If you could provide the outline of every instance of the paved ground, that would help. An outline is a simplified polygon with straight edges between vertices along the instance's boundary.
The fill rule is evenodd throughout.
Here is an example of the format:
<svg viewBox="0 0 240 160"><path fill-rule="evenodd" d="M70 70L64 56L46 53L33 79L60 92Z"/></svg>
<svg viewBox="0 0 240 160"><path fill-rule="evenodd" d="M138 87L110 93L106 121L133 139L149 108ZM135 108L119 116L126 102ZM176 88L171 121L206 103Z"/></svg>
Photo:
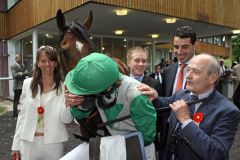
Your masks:
<svg viewBox="0 0 240 160"><path fill-rule="evenodd" d="M11 147L15 129L16 121L16 119L12 118L12 102L10 101L0 101L0 106L5 106L7 111L4 115L0 115L0 160L11 160ZM70 135L70 138L68 142L66 142L65 147L65 153L69 152L71 150L81 143L81 141L74 138L72 134L74 133L78 133L79 132L79 128L77 125L73 124L69 124L67 127Z"/></svg>
<svg viewBox="0 0 240 160"><path fill-rule="evenodd" d="M17 121L12 118L12 110L11 112L12 102L10 101L0 101L0 106L4 106L7 107L7 111L4 115L0 116L0 160L10 160L11 158L10 153L11 155L11 146L15 128L16 122ZM66 153L71 150L79 144L81 143L80 141L75 139L72 135L74 133L78 133L79 128L75 125L71 124L67 126L67 127L70 134L70 138L68 142L66 142L65 147L65 151ZM240 160L240 124L238 128L238 132L236 135L235 140L230 152L230 160Z"/></svg>

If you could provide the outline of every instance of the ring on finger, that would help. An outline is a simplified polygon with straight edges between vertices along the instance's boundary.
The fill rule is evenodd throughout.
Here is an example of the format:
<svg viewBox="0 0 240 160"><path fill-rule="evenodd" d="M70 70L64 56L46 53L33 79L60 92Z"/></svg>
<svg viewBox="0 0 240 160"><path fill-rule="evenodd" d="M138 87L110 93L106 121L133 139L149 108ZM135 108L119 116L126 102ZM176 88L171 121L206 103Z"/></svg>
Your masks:
<svg viewBox="0 0 240 160"><path fill-rule="evenodd" d="M74 102L74 99L71 99L72 103Z"/></svg>

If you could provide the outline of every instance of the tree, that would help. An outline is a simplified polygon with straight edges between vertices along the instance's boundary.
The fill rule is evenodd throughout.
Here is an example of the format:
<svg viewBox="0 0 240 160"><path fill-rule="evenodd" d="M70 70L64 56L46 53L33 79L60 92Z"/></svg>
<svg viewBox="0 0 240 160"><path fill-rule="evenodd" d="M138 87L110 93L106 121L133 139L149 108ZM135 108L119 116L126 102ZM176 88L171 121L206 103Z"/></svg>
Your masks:
<svg viewBox="0 0 240 160"><path fill-rule="evenodd" d="M239 64L240 62L239 63L240 57L240 35L236 35L232 36L232 49L233 61L238 61Z"/></svg>

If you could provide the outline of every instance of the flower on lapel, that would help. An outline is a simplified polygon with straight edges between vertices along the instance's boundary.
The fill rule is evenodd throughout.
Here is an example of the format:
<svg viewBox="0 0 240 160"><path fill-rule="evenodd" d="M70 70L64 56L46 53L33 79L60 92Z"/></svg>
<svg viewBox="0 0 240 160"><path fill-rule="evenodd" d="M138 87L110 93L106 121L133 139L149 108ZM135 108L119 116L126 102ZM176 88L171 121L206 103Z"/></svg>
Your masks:
<svg viewBox="0 0 240 160"><path fill-rule="evenodd" d="M44 112L44 107L43 106L39 106L37 109L39 115L43 114Z"/></svg>
<svg viewBox="0 0 240 160"><path fill-rule="evenodd" d="M199 126L199 124L203 121L204 117L203 113L201 112L196 112L193 117L194 122Z"/></svg>

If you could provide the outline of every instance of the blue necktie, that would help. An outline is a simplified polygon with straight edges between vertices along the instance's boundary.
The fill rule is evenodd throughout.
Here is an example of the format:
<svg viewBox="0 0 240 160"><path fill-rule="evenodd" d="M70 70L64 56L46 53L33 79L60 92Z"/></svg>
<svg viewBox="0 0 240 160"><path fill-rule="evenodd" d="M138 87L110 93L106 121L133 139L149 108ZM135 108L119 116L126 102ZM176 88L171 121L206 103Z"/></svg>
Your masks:
<svg viewBox="0 0 240 160"><path fill-rule="evenodd" d="M196 95L190 95L184 100L187 102L193 102L199 99L198 98ZM190 107L189 108L190 115L192 118L195 112L195 106L196 105L192 104L188 106ZM180 132L182 128L181 127L182 125L179 121L178 125L179 124L176 130L175 129L175 134L178 135L180 135Z"/></svg>
<svg viewBox="0 0 240 160"><path fill-rule="evenodd" d="M139 77L135 77L136 80L140 82L141 82Z"/></svg>
<svg viewBox="0 0 240 160"><path fill-rule="evenodd" d="M199 99L198 98L198 97L194 95L190 95L189 95L187 100L186 98L186 102L193 102ZM195 106L196 105L193 104L189 105L189 110L191 117L194 115L195 111Z"/></svg>

